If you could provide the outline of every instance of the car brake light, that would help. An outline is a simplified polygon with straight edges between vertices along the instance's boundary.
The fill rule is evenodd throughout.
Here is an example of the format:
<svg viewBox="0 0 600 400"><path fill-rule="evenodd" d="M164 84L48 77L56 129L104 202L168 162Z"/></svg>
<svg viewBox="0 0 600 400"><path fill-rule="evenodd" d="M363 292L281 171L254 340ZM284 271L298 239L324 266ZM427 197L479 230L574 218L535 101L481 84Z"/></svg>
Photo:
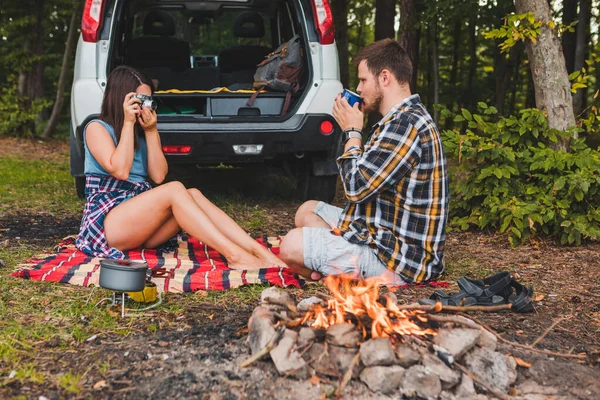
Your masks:
<svg viewBox="0 0 600 400"><path fill-rule="evenodd" d="M184 145L164 145L163 147L162 145L163 152L166 154L174 154L183 155L188 154L191 152L192 146Z"/></svg>
<svg viewBox="0 0 600 400"><path fill-rule="evenodd" d="M329 135L333 132L334 128L333 124L331 121L325 120L321 122L320 127L320 132L324 135L328 136Z"/></svg>
<svg viewBox="0 0 600 400"><path fill-rule="evenodd" d="M334 44L335 32L333 18L330 5L328 0L313 0L313 10L315 21L319 35L321 45L322 44Z"/></svg>
<svg viewBox="0 0 600 400"><path fill-rule="evenodd" d="M83 13L82 22L82 35L83 41L95 43L98 39L98 35L101 27L101 22L104 9L104 0L86 0Z"/></svg>

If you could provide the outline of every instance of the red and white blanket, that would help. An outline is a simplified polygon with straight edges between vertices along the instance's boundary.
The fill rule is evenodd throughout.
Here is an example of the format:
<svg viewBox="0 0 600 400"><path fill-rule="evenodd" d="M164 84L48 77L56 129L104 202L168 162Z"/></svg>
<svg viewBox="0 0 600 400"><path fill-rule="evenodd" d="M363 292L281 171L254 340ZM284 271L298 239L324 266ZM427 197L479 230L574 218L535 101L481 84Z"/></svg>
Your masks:
<svg viewBox="0 0 600 400"><path fill-rule="evenodd" d="M269 284L284 287L292 286L301 287L302 281L288 269L276 267L246 271L229 269L219 253L189 236L179 235L176 247L173 251L165 252L153 249L133 250L125 253L130 260L144 260L155 273L162 276L152 278L160 290L166 292L193 292L199 290L226 290L249 284ZM100 258L91 257L75 248L75 237L67 237L56 246L54 251L34 257L18 265L12 276L41 281L66 283L83 286L98 285L99 280ZM279 238L265 238L257 240L275 254L279 253Z"/></svg>

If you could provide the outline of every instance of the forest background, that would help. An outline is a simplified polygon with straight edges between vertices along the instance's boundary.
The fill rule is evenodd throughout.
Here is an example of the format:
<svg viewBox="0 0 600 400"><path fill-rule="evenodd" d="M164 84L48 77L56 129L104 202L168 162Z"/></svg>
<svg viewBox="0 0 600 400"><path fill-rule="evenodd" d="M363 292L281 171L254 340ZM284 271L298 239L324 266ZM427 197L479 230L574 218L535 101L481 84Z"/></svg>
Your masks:
<svg viewBox="0 0 600 400"><path fill-rule="evenodd" d="M540 234L554 237L564 243L575 244L600 238L600 153L600 118L598 114L598 90L600 86L599 0L532 0L528 1L472 0L330 0L340 58L341 80L345 87L356 88L356 70L350 62L360 48L374 40L390 37L398 39L408 51L414 64L412 87L434 116L442 133L452 172L452 228L457 229L489 229L505 233L513 245ZM35 138L68 138L70 92L76 43L80 29L83 0L0 0L0 135Z"/></svg>

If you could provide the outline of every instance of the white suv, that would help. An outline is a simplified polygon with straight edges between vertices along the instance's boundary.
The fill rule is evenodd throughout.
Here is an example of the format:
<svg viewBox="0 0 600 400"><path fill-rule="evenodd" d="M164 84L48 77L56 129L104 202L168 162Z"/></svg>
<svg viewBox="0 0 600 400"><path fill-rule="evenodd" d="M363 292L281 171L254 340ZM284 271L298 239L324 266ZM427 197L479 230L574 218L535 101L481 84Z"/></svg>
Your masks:
<svg viewBox="0 0 600 400"><path fill-rule="evenodd" d="M78 194L83 195L84 181L82 132L87 122L98 116L108 74L118 65L127 64L143 70L158 84L154 98L158 104L158 127L166 157L171 166L203 164L238 164L258 162L274 162L297 174L299 195L304 199L333 200L337 178L336 158L341 152L339 128L331 114L334 98L342 90L331 9L327 0L86 0L82 23L82 34L78 42L71 100L71 173L74 177ZM284 106L286 92L263 92L248 106L252 91L253 77L258 63L267 55L297 34L301 39L304 66L299 90L291 96L289 107Z"/></svg>

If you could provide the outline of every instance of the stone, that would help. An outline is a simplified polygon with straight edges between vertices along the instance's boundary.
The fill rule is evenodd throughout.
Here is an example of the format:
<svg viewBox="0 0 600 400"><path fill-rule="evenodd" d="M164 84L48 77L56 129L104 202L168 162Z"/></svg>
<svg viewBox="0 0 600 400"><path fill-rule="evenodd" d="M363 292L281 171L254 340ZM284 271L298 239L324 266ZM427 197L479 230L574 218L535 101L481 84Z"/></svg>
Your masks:
<svg viewBox="0 0 600 400"><path fill-rule="evenodd" d="M326 333L326 338L329 343L335 346L354 347L358 347L361 337L356 327L352 324L346 323L341 324L337 324L331 325L328 329Z"/></svg>
<svg viewBox="0 0 600 400"><path fill-rule="evenodd" d="M473 381L467 374L462 374L461 382L456 388L454 393L455 393L456 398L466 398L471 397L476 395L476 393Z"/></svg>
<svg viewBox="0 0 600 400"><path fill-rule="evenodd" d="M392 292L387 292L379 296L378 300L383 306L387 307L388 301L389 301L394 304L398 304L398 299L396 295Z"/></svg>
<svg viewBox="0 0 600 400"><path fill-rule="evenodd" d="M261 295L261 304L264 306L273 306L280 307L286 310L295 310L295 302L289 293L277 287L273 286L264 290Z"/></svg>
<svg viewBox="0 0 600 400"><path fill-rule="evenodd" d="M460 381L460 374L447 366L445 363L436 356L430 354L426 354L423 358L422 363L425 368L429 371L437 375L441 382L443 390L448 390L452 388L457 385Z"/></svg>
<svg viewBox="0 0 600 400"><path fill-rule="evenodd" d="M317 372L324 375L337 377L339 374L332 362L328 351L326 351L326 346L324 343L314 342L309 351L305 352L303 356L304 360L309 363L312 368Z"/></svg>
<svg viewBox="0 0 600 400"><path fill-rule="evenodd" d="M393 348L390 341L386 338L373 338L361 344L360 348L361 360L366 367L379 365L384 366L393 365L397 363L397 359Z"/></svg>
<svg viewBox="0 0 600 400"><path fill-rule="evenodd" d="M477 345L483 348L485 348L492 351L495 351L497 347L497 342L498 340L496 336L492 333L486 329L481 329L481 334L478 339L477 341Z"/></svg>
<svg viewBox="0 0 600 400"><path fill-rule="evenodd" d="M271 351L270 355L278 371L282 375L287 375L295 377L299 379L307 379L309 376L309 370L308 365L302 358L298 352L294 350L298 337L298 333L287 328L279 342Z"/></svg>
<svg viewBox="0 0 600 400"><path fill-rule="evenodd" d="M306 345L310 342L313 342L316 338L315 330L309 327L302 327L299 332L298 337L298 344L299 348L300 346L304 347Z"/></svg>
<svg viewBox="0 0 600 400"><path fill-rule="evenodd" d="M325 305L325 301L323 299L313 296L308 298L307 298L300 301L297 306L298 311L305 312L309 310L311 306L316 305L314 304L319 304L323 306Z"/></svg>
<svg viewBox="0 0 600 400"><path fill-rule="evenodd" d="M495 351L497 346L497 339L495 335L486 329L479 328L481 334L477 340L476 344L482 348L486 348L490 350ZM473 322L467 318L463 316L453 316L457 319L469 323ZM454 324L449 324L447 325L451 326Z"/></svg>
<svg viewBox="0 0 600 400"><path fill-rule="evenodd" d="M517 386L517 394L523 395L523 396L535 394L544 395L557 395L559 391L555 388L550 386L543 386L539 384L533 380L526 380Z"/></svg>
<svg viewBox="0 0 600 400"><path fill-rule="evenodd" d="M442 385L438 376L431 372L425 367L421 365L415 365L406 370L402 382L401 391L403 395L410 397L417 396L428 399L434 399L438 397L442 390Z"/></svg>
<svg viewBox="0 0 600 400"><path fill-rule="evenodd" d="M335 377L340 377L346 372L359 348L350 348L327 345L323 343L314 342L309 351L304 354L304 358L316 372L325 375ZM358 361L353 370L352 377L357 378L363 366Z"/></svg>
<svg viewBox="0 0 600 400"><path fill-rule="evenodd" d="M265 307L257 307L253 312L253 314L249 320L248 326L249 330L248 337L248 343L252 355L256 354L264 348L275 335L275 329L273 325L274 317L272 313Z"/></svg>
<svg viewBox="0 0 600 400"><path fill-rule="evenodd" d="M474 347L481 333L479 330L463 328L456 328L452 329L440 329L434 339L434 343L448 350L455 358L459 358L472 348Z"/></svg>
<svg viewBox="0 0 600 400"><path fill-rule="evenodd" d="M395 366L373 366L365 368L360 374L360 380L368 386L371 391L376 392L380 392L386 394L391 394L397 391L402 382L405 373L405 369L399 366L393 365Z"/></svg>
<svg viewBox="0 0 600 400"><path fill-rule="evenodd" d="M343 376L347 370L350 366L354 357L358 352L358 347L351 348L336 346L329 346L328 348L330 359L334 364L337 370ZM363 367L359 359L353 369L352 376L354 378L358 378L361 371Z"/></svg>
<svg viewBox="0 0 600 400"><path fill-rule="evenodd" d="M500 392L507 393L511 384L515 382L517 376L516 367L516 363L513 357L508 357L497 352L481 348L477 348L467 354L464 359L465 367L474 374L491 387Z"/></svg>
<svg viewBox="0 0 600 400"><path fill-rule="evenodd" d="M420 353L411 346L407 344L400 344L395 348L395 352L397 357L397 364L405 368L408 368L416 364L420 361L421 357Z"/></svg>

